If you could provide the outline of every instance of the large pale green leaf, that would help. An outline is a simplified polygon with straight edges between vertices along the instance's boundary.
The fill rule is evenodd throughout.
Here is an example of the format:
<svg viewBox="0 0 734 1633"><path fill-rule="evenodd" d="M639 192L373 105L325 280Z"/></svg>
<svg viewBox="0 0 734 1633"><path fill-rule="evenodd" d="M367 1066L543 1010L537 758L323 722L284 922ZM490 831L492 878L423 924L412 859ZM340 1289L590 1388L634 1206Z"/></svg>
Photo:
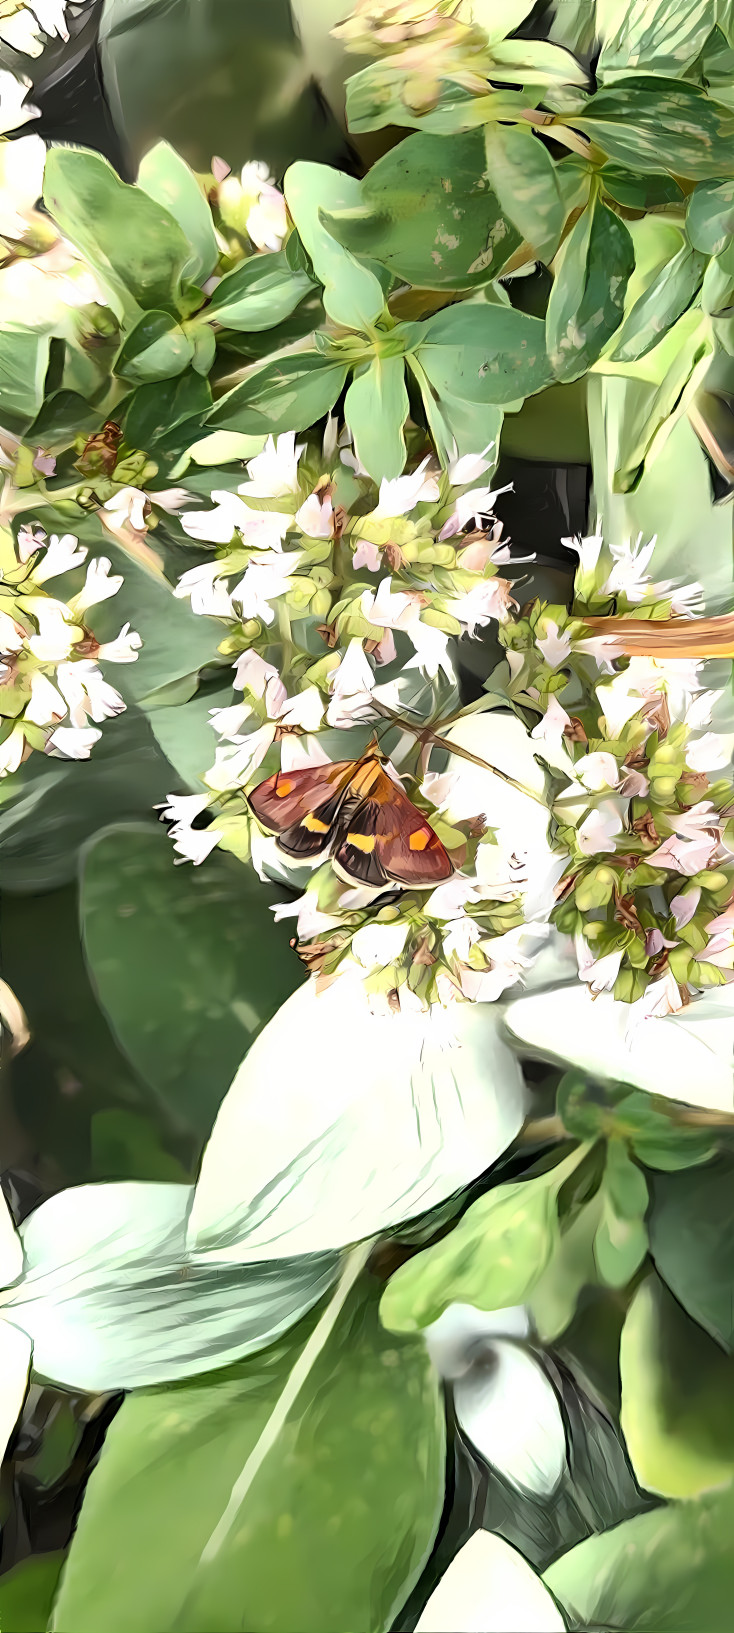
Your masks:
<svg viewBox="0 0 734 1633"><path fill-rule="evenodd" d="M198 867L175 867L172 846L163 828L122 826L108 829L95 840L85 855L82 879L81 914L85 953L97 994L118 1040L135 1066L189 1127L207 1133L244 1051L302 978L301 966L288 949L288 932L274 924L270 910L274 895L252 873L217 853Z"/></svg>
<svg viewBox="0 0 734 1633"><path fill-rule="evenodd" d="M681 204L684 196L679 185L673 178L666 175L639 174L611 162L602 166L598 174L606 193L619 203L631 209L644 210L666 204Z"/></svg>
<svg viewBox="0 0 734 1633"><path fill-rule="evenodd" d="M22 431L37 414L43 401L45 379L49 357L49 335L32 330L6 328L0 331L0 421L6 428Z"/></svg>
<svg viewBox="0 0 734 1633"><path fill-rule="evenodd" d="M180 226L190 246L190 255L183 272L196 283L207 279L216 267L219 255L212 217L207 200L193 173L182 157L166 141L160 141L145 154L139 167L137 182L139 187L166 210Z"/></svg>
<svg viewBox="0 0 734 1633"><path fill-rule="evenodd" d="M253 256L222 279L215 290L203 315L225 328L240 331L261 331L271 329L288 318L313 287L312 279L303 271L291 269L283 252Z"/></svg>
<svg viewBox="0 0 734 1633"><path fill-rule="evenodd" d="M692 399L708 368L713 346L705 319L701 319L700 311L692 310L682 316L669 332L669 338L675 337L677 345L676 353L659 386L641 395L621 430L618 447L618 461L614 482L617 491L626 492L635 487L648 459L655 456ZM656 353L654 348L648 355L652 359Z"/></svg>
<svg viewBox="0 0 734 1633"><path fill-rule="evenodd" d="M548 150L529 127L493 123L486 127L486 159L489 178L504 213L536 252L541 261L549 262L557 248L566 216L566 206L557 177L555 164Z"/></svg>
<svg viewBox="0 0 734 1633"><path fill-rule="evenodd" d="M635 71L674 78L680 76L696 61L712 30L716 17L716 7L712 0L677 0L673 6L666 0L602 0L597 6L597 21L604 44L595 68L598 81L608 84Z"/></svg>
<svg viewBox="0 0 734 1633"><path fill-rule="evenodd" d="M734 231L734 178L718 182L706 181L700 182L689 197L686 218L686 229L690 240L694 247L705 254L715 255L724 250Z"/></svg>
<svg viewBox="0 0 734 1633"><path fill-rule="evenodd" d="M502 405L516 401L541 389L551 381L552 374L545 348L545 332L542 320L501 305L478 305L473 303L456 305L437 314L423 325L424 339L416 350L416 357L440 397L446 392L470 403Z"/></svg>
<svg viewBox="0 0 734 1633"><path fill-rule="evenodd" d="M620 1362L622 1389L621 1425L639 1486L667 1497L692 1497L729 1481L734 1473L734 1362L684 1312L669 1291L653 1273L638 1288L627 1313L621 1339Z"/></svg>
<svg viewBox="0 0 734 1633"><path fill-rule="evenodd" d="M53 147L47 158L44 179L44 204L65 235L73 242L110 292L112 306L129 318L138 309L176 308L183 270L190 257L190 246L177 221L162 206L141 189L123 183L107 161L93 152Z"/></svg>
<svg viewBox="0 0 734 1633"><path fill-rule="evenodd" d="M691 304L701 284L706 264L706 256L685 244L653 280L645 292L632 306L616 335L612 357L616 362L634 361L651 350Z"/></svg>
<svg viewBox="0 0 734 1633"><path fill-rule="evenodd" d="M179 376L187 367L193 357L193 346L185 332L170 313L159 311L147 311L127 335L114 363L115 373L132 385Z"/></svg>
<svg viewBox="0 0 734 1633"><path fill-rule="evenodd" d="M625 1629L625 1633L719 1633L730 1633L734 1566L731 1543L734 1520L734 1495L731 1488L690 1501L678 1502L634 1518L577 1545L558 1559L543 1576L575 1628Z"/></svg>
<svg viewBox="0 0 734 1633"><path fill-rule="evenodd" d="M640 76L597 91L580 114L569 120L616 161L637 171L657 173L669 172L695 180L729 175L734 134L734 113L708 96L704 90L689 81Z"/></svg>
<svg viewBox="0 0 734 1633"><path fill-rule="evenodd" d="M474 452L493 443L498 445L505 412L503 408L491 403L479 404L450 392L444 384L439 394L415 357L408 354L407 361L419 384L428 426L443 466L448 465L457 451L460 456Z"/></svg>
<svg viewBox="0 0 734 1633"><path fill-rule="evenodd" d="M286 200L300 237L311 258L316 275L324 286L324 307L333 321L348 328L369 329L383 310L384 296L381 284L373 272L333 238L324 223L322 212L349 209L360 202L360 189L358 180L327 167L300 161L289 167L284 184Z"/></svg>
<svg viewBox="0 0 734 1633"><path fill-rule="evenodd" d="M651 1251L656 1267L676 1298L693 1319L730 1353L734 1353L734 1302L731 1295L734 1282L734 1170L730 1157L723 1153L705 1167L669 1175L656 1175L653 1184L653 1205L649 1224Z"/></svg>
<svg viewBox="0 0 734 1633"><path fill-rule="evenodd" d="M356 1289L330 1333L330 1305L313 1342L313 1316L262 1355L205 1381L128 1398L109 1431L100 1463L89 1483L54 1618L59 1633L157 1633L252 1628L274 1633L388 1632L421 1570L435 1534L443 1499L443 1414L423 1344L385 1336L379 1325L373 1293ZM130 1567L130 1559L145 1560L144 1582Z"/></svg>
<svg viewBox="0 0 734 1633"><path fill-rule="evenodd" d="M387 267L394 275L415 286L425 288L470 289L494 278L521 240L487 184L483 134L475 131L451 137L419 132L409 136L373 165L361 183L360 202L347 210L324 212L324 221L333 235L353 253L370 255Z"/></svg>
<svg viewBox="0 0 734 1633"><path fill-rule="evenodd" d="M253 371L247 379L220 399L206 420L209 426L257 435L261 432L274 435L282 431L306 429L327 414L333 406L346 381L347 367L329 357L316 352L302 352L274 360Z"/></svg>
<svg viewBox="0 0 734 1633"><path fill-rule="evenodd" d="M546 316L546 331L548 355L557 380L570 381L584 374L597 358L621 321L627 284L634 264L634 251L631 237L623 221L597 197L592 200L567 237L558 258Z"/></svg>
<svg viewBox="0 0 734 1633"><path fill-rule="evenodd" d="M376 482L397 477L404 468L406 451L403 428L410 407L405 382L405 365L403 356L378 356L356 373L346 395L344 409L345 419L352 430L358 459Z"/></svg>

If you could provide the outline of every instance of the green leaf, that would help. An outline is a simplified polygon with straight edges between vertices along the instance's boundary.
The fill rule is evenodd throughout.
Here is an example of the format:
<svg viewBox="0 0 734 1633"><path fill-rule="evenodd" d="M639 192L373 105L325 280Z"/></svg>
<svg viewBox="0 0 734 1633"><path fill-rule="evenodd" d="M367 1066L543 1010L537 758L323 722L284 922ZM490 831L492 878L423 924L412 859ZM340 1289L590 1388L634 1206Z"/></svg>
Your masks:
<svg viewBox="0 0 734 1633"><path fill-rule="evenodd" d="M325 166L299 161L288 168L284 183L285 197L300 237L311 258L316 275L324 287L324 307L333 321L348 328L369 330L384 309L384 297L382 287L375 274L333 238L324 223L322 213L352 207L360 202L360 185L358 180Z"/></svg>
<svg viewBox="0 0 734 1633"><path fill-rule="evenodd" d="M734 1522L734 1493L729 1489L686 1502L679 1502L633 1518L575 1546L552 1565L543 1578L577 1628L624 1629L626 1633L703 1633L730 1633L734 1573L731 1539Z"/></svg>
<svg viewBox="0 0 734 1633"><path fill-rule="evenodd" d="M696 180L729 175L734 134L734 112L710 98L702 88L688 81L655 77L638 76L598 91L585 106L582 114L574 114L569 123L581 130L612 159L634 170L650 173L670 173Z"/></svg>
<svg viewBox="0 0 734 1633"><path fill-rule="evenodd" d="M487 126L485 131L487 168L490 181L504 213L533 248L542 261L549 262L557 249L566 216L566 205L556 173L556 166L547 148L529 128L495 123Z"/></svg>
<svg viewBox="0 0 734 1633"><path fill-rule="evenodd" d="M686 223L687 234L693 246L704 254L713 255L719 254L726 246L734 231L734 180L728 179L720 182L710 181L700 182L689 197L687 206Z"/></svg>
<svg viewBox="0 0 734 1633"><path fill-rule="evenodd" d="M570 381L582 375L594 363L621 321L627 284L634 265L633 243L626 226L597 196L592 200L567 237L558 256L546 317L546 331L548 355L557 380Z"/></svg>
<svg viewBox="0 0 734 1633"><path fill-rule="evenodd" d="M556 1110L569 1134L579 1139L590 1140L601 1136L603 1125L603 1112L601 1107L587 1096L587 1080L568 1072L561 1080L557 1091Z"/></svg>
<svg viewBox="0 0 734 1633"><path fill-rule="evenodd" d="M669 1175L651 1175L653 1203L649 1220L650 1248L657 1270L690 1316L727 1350L734 1354L734 1301L731 1294L734 1283L734 1163L729 1155L721 1154L703 1169L696 1168Z"/></svg>
<svg viewBox="0 0 734 1633"><path fill-rule="evenodd" d="M295 957L288 957L287 934L274 924L269 908L272 894L248 871L218 854L195 868L175 867L170 843L162 829L122 826L106 830L93 841L83 860L81 916L85 953L99 1000L123 1049L140 1073L189 1127L208 1134L220 1103L248 1046L289 994L299 985L302 972Z"/></svg>
<svg viewBox="0 0 734 1633"><path fill-rule="evenodd" d="M443 1502L444 1426L437 1385L422 1342L398 1340L381 1332L373 1294L355 1289L333 1331L307 1345L315 1324L312 1316L267 1351L208 1380L161 1390L142 1391L127 1399L109 1430L100 1462L89 1482L55 1614L58 1633L158 1633L170 1630L259 1628L278 1633L388 1632L420 1573L433 1541ZM129 1561L145 1559L144 1590Z"/></svg>
<svg viewBox="0 0 734 1633"><path fill-rule="evenodd" d="M175 219L143 190L123 183L106 160L93 152L56 147L48 153L44 178L44 203L63 233L74 243L109 292L113 308L120 316L135 317L138 308L153 310L177 306L183 270L190 257L190 245Z"/></svg>
<svg viewBox="0 0 734 1633"><path fill-rule="evenodd" d="M488 186L483 135L479 130L451 137L418 132L406 138L369 169L361 184L359 203L346 210L321 212L331 234L352 253L373 256L395 276L418 288L467 290L485 284L496 276L521 240Z"/></svg>
<svg viewBox="0 0 734 1633"><path fill-rule="evenodd" d="M608 163L600 168L598 174L605 191L617 202L630 209L646 210L667 204L680 204L684 196L679 185L672 177L665 175L640 175L619 165Z"/></svg>
<svg viewBox="0 0 734 1633"><path fill-rule="evenodd" d="M302 352L274 360L253 371L248 378L220 399L207 417L207 423L215 428L233 430L252 435L263 433L275 435L285 430L304 430L330 412L346 381L347 366L317 352Z"/></svg>
<svg viewBox="0 0 734 1633"><path fill-rule="evenodd" d="M439 397L453 396L471 404L502 405L516 401L541 389L551 381L551 371L544 344L543 321L502 305L458 304L437 314L422 325L424 337L415 355Z"/></svg>
<svg viewBox="0 0 734 1633"><path fill-rule="evenodd" d="M614 475L615 492L628 492L637 485L647 461L652 460L692 400L708 369L713 347L706 319L695 309L684 314L660 344L661 355L666 347L665 357L672 353L672 359L657 389L652 386L631 405L620 431L616 453L617 463ZM644 360L653 367L658 348L654 348Z"/></svg>
<svg viewBox="0 0 734 1633"><path fill-rule="evenodd" d="M91 1120L91 1160L92 1178L96 1181L144 1180L153 1182L188 1183L193 1176L162 1144L159 1131L147 1117L123 1108L111 1108L95 1113Z"/></svg>
<svg viewBox="0 0 734 1633"><path fill-rule="evenodd" d="M574 1318L580 1296L585 1289L597 1285L598 1275L594 1252L594 1239L602 1211L602 1194L598 1191L590 1202L580 1209L570 1224L562 1231L556 1249L543 1273L529 1295L528 1304L538 1336L544 1344L551 1344L564 1333Z"/></svg>
<svg viewBox="0 0 734 1633"><path fill-rule="evenodd" d="M498 445L504 419L504 410L495 404L476 404L443 388L439 395L414 356L407 354L407 363L419 383L428 426L441 461L445 467L457 452L459 456L476 452L479 447L487 447L491 444Z"/></svg>
<svg viewBox="0 0 734 1633"><path fill-rule="evenodd" d="M618 1103L615 1109L615 1121L619 1132L629 1141L637 1158L647 1166L665 1171L675 1171L707 1161L714 1155L717 1146L705 1130L692 1128L676 1123L673 1117L656 1108L651 1096L636 1090Z"/></svg>
<svg viewBox="0 0 734 1633"><path fill-rule="evenodd" d="M432 1323L454 1302L469 1303L480 1309L493 1310L523 1303L546 1267L559 1239L555 1192L547 1174L539 1179L498 1186L475 1203L446 1237L402 1266L392 1277L381 1301L381 1317L388 1330L409 1333Z"/></svg>
<svg viewBox="0 0 734 1633"><path fill-rule="evenodd" d="M134 385L179 376L186 368L193 357L193 347L189 338L171 314L160 311L150 311L145 313L126 337L114 363L114 373Z"/></svg>
<svg viewBox="0 0 734 1633"><path fill-rule="evenodd" d="M48 368L50 337L34 330L16 329L2 329L0 333L0 422L7 428L22 432L38 413L43 401L46 372Z"/></svg>
<svg viewBox="0 0 734 1633"><path fill-rule="evenodd" d="M688 1317L657 1276L651 1275L637 1289L627 1314L621 1338L620 1363L622 1386L621 1424L638 1484L665 1497L692 1497L730 1480L734 1472L734 1362Z"/></svg>
<svg viewBox="0 0 734 1633"><path fill-rule="evenodd" d="M28 442L56 454L70 446L78 433L89 435L101 428L102 415L75 391L59 390L47 395L27 434Z"/></svg>
<svg viewBox="0 0 734 1633"><path fill-rule="evenodd" d="M647 1252L648 1240L645 1224L640 1218L626 1219L619 1216L612 1204L608 1189L602 1191L602 1213L594 1238L594 1258L600 1279L610 1287L618 1289L626 1286L639 1268Z"/></svg>
<svg viewBox="0 0 734 1633"><path fill-rule="evenodd" d="M165 471L200 434L212 402L210 385L192 369L169 381L143 384L130 395L122 422L126 442L132 447L144 449Z"/></svg>
<svg viewBox="0 0 734 1633"><path fill-rule="evenodd" d="M51 1616L54 1599L65 1557L63 1552L35 1554L22 1560L5 1572L0 1580L0 1623L4 1633L36 1633L45 1628Z"/></svg>
<svg viewBox="0 0 734 1633"><path fill-rule="evenodd" d="M344 409L345 420L352 430L358 459L376 482L397 477L403 471L406 455L403 427L409 411L409 402L405 382L405 365L403 356L382 357L378 354L371 362L356 373L346 395Z"/></svg>
<svg viewBox="0 0 734 1633"><path fill-rule="evenodd" d="M222 279L215 289L203 315L207 320L213 319L224 328L240 331L261 331L271 329L288 318L313 287L313 281L304 270L291 270L284 252L254 255Z"/></svg>
<svg viewBox="0 0 734 1633"><path fill-rule="evenodd" d="M183 269L184 275L196 283L207 279L215 269L219 255L211 212L207 201L192 171L181 156L165 141L160 141L145 154L138 169L137 185L170 214L180 227L190 246L190 256Z"/></svg>
<svg viewBox="0 0 734 1633"><path fill-rule="evenodd" d="M697 60L712 31L716 9L711 0L677 0L672 8L668 0L631 0L613 15L612 27L606 31L602 50L596 65L597 79L607 85L631 71L678 78Z"/></svg>
<svg viewBox="0 0 734 1633"><path fill-rule="evenodd" d="M659 273L627 314L615 338L615 347L610 356L616 361L633 361L649 352L688 308L696 295L703 279L706 262L704 255L685 245Z"/></svg>
<svg viewBox="0 0 734 1633"><path fill-rule="evenodd" d="M644 1218L648 1205L648 1190L645 1175L628 1154L624 1141L617 1137L612 1137L607 1143L605 1175L603 1183L616 1213L621 1219L632 1220Z"/></svg>

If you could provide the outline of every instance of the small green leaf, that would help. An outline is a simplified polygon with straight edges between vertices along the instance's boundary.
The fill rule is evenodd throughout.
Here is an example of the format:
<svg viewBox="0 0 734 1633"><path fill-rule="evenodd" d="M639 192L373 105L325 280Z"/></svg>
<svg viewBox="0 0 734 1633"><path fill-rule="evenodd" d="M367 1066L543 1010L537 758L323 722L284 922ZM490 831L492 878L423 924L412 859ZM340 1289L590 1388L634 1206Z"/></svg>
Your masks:
<svg viewBox="0 0 734 1633"><path fill-rule="evenodd" d="M626 1286L639 1268L647 1252L648 1240L645 1224L640 1218L626 1219L619 1216L612 1205L607 1187L602 1191L602 1214L594 1238L594 1257L600 1279L615 1290Z"/></svg>
<svg viewBox="0 0 734 1633"><path fill-rule="evenodd" d="M224 328L247 332L271 329L289 317L313 287L313 281L305 271L291 269L283 251L254 256L220 280L202 316L213 319Z"/></svg>
<svg viewBox="0 0 734 1633"><path fill-rule="evenodd" d="M616 1213L621 1219L632 1220L643 1218L648 1206L648 1191L645 1176L629 1155L623 1140L613 1136L607 1144L604 1185Z"/></svg>
<svg viewBox="0 0 734 1633"><path fill-rule="evenodd" d="M401 1267L392 1277L381 1301L381 1317L385 1326L396 1332L411 1332L430 1324L453 1302L468 1303L486 1311L524 1303L551 1258L559 1238L555 1189L548 1173L538 1179L496 1187L473 1205L445 1238Z"/></svg>
<svg viewBox="0 0 734 1633"><path fill-rule="evenodd" d="M556 1110L569 1134L579 1139L592 1140L601 1136L603 1124L603 1108L587 1097L588 1084L585 1078L580 1078L572 1073L567 1073L562 1079L557 1092Z"/></svg>
<svg viewBox="0 0 734 1633"><path fill-rule="evenodd" d="M544 1344L551 1344L564 1333L574 1317L579 1299L585 1288L595 1286L599 1280L594 1254L594 1239L602 1211L602 1196L600 1190L576 1215L568 1226L562 1230L556 1249L543 1273L529 1295L528 1303L538 1335Z"/></svg>
<svg viewBox="0 0 734 1633"><path fill-rule="evenodd" d="M171 314L159 311L150 311L145 313L126 337L114 363L114 373L132 384L171 378L181 374L192 359L193 347L190 340Z"/></svg>
<svg viewBox="0 0 734 1633"><path fill-rule="evenodd" d="M622 1333L620 1356L622 1390L621 1423L637 1480L642 1487L670 1498L691 1497L730 1480L734 1472L734 1363L687 1315L654 1273L639 1286L628 1311Z"/></svg>
<svg viewBox="0 0 734 1633"><path fill-rule="evenodd" d="M331 236L323 221L322 212L337 211L357 205L360 200L360 185L357 179L343 174L327 166L299 161L288 168L284 183L286 200L300 237L311 258L316 275L324 287L324 307L333 321L348 328L369 330L383 310L384 298L382 287L374 272L360 262Z"/></svg>
<svg viewBox="0 0 734 1633"><path fill-rule="evenodd" d="M147 151L139 167L137 185L168 212L179 225L190 245L190 256L183 270L185 276L195 282L206 280L216 268L219 254L211 212L207 201L192 171L181 156L165 141L160 141Z"/></svg>
<svg viewBox="0 0 734 1633"><path fill-rule="evenodd" d="M690 241L695 248L705 254L718 255L726 246L734 231L734 180L727 179L722 181L703 181L698 184L688 199L686 222L686 228Z"/></svg>
<svg viewBox="0 0 734 1633"><path fill-rule="evenodd" d="M371 362L356 373L346 395L344 409L345 420L352 430L358 459L376 482L397 477L404 468L406 453L403 427L409 411L409 403L405 382L405 364L402 356L382 357L378 354Z"/></svg>
<svg viewBox="0 0 734 1633"><path fill-rule="evenodd" d="M262 433L275 435L284 430L304 430L330 412L346 381L348 369L332 357L315 352L304 352L274 360L253 371L248 378L220 399L208 416L207 423L216 429L228 429L255 436Z"/></svg>
<svg viewBox="0 0 734 1633"><path fill-rule="evenodd" d="M700 86L685 80L639 75L599 90L570 122L617 162L643 173L670 173L696 180L729 175L734 134L734 112L708 96Z"/></svg>
<svg viewBox="0 0 734 1633"><path fill-rule="evenodd" d="M555 164L548 150L537 136L527 127L492 123L485 128L486 159L489 178L503 211L543 262L549 262L557 249L566 216L566 205L557 177Z"/></svg>
<svg viewBox="0 0 734 1633"><path fill-rule="evenodd" d="M550 382L552 375L545 349L543 320L502 305L476 304L472 302L451 307L437 314L422 325L424 338L414 353L440 399L445 394L464 400L469 404L506 405L540 390Z"/></svg>
<svg viewBox="0 0 734 1633"><path fill-rule="evenodd" d="M44 179L44 204L65 235L74 243L109 292L113 309L130 319L141 309L176 308L183 270L189 260L192 249L175 219L142 189L123 183L106 160L89 151L55 147L47 155Z"/></svg>
<svg viewBox="0 0 734 1633"><path fill-rule="evenodd" d="M620 165L608 162L597 173L605 191L617 202L630 209L646 210L667 204L680 204L684 196L679 185L672 177L665 175L641 175Z"/></svg>
<svg viewBox="0 0 734 1633"><path fill-rule="evenodd" d="M448 390L445 385L439 394L415 357L408 354L406 361L419 383L427 422L442 464L447 466L457 452L459 456L476 452L477 448L494 445L497 450L504 419L504 409L495 404L478 404Z"/></svg>
<svg viewBox="0 0 734 1633"><path fill-rule="evenodd" d="M48 367L50 339L48 335L32 330L6 328L0 331L0 422L7 428L22 432L38 413L43 401L46 372Z"/></svg>
<svg viewBox="0 0 734 1633"><path fill-rule="evenodd" d="M685 245L658 274L627 314L615 338L615 346L610 356L616 361L633 361L643 356L654 347L692 303L702 283L706 262L705 256Z"/></svg>
<svg viewBox="0 0 734 1633"><path fill-rule="evenodd" d="M584 374L596 360L621 321L627 284L634 265L633 243L626 226L597 196L591 202L568 235L557 258L554 281L547 308L546 329L548 355L557 380L570 381Z"/></svg>

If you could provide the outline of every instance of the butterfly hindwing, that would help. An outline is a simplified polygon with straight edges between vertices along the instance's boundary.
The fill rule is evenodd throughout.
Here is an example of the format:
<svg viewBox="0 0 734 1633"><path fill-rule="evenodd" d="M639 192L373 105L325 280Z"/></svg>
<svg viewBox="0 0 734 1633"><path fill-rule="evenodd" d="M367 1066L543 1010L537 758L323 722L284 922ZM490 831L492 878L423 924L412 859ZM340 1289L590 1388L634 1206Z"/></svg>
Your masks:
<svg viewBox="0 0 734 1633"><path fill-rule="evenodd" d="M451 876L453 866L443 845L422 814L384 771L380 770L367 795L355 808L338 813L334 861L346 875L363 883L376 886L392 880L405 885L434 886Z"/></svg>
<svg viewBox="0 0 734 1633"><path fill-rule="evenodd" d="M356 767L352 760L302 768L289 772L280 771L254 789L248 796L248 802L262 826L277 834L279 847L288 854L299 857L313 857L330 848L334 841L336 823Z"/></svg>

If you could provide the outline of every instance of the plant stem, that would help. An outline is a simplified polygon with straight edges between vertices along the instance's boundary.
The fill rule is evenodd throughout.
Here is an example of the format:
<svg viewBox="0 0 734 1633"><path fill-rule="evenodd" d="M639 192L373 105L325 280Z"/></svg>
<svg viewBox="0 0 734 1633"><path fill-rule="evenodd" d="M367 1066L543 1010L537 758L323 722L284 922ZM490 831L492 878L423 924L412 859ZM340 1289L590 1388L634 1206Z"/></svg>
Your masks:
<svg viewBox="0 0 734 1633"><path fill-rule="evenodd" d="M734 1127L734 1114L701 1108L677 1108L673 1109L665 1106L671 1121L679 1126L695 1128L717 1128L726 1129ZM566 1129L560 1117L555 1114L527 1122L521 1132L519 1138L522 1143L550 1143L574 1138Z"/></svg>

